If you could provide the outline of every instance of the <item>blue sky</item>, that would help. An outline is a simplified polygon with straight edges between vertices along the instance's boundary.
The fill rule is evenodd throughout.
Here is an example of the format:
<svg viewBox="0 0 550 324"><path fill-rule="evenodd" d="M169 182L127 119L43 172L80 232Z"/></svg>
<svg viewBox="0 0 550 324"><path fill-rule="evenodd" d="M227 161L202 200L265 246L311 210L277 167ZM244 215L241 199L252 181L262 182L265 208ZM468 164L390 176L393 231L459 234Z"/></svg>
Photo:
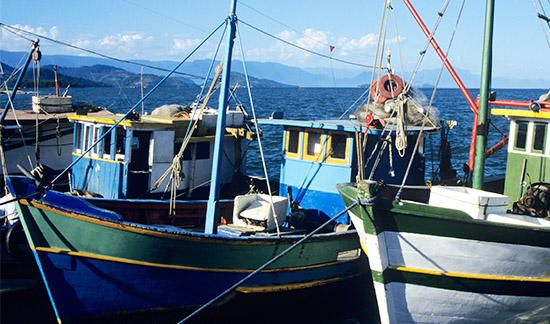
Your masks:
<svg viewBox="0 0 550 324"><path fill-rule="evenodd" d="M230 5L229 0L165 1L125 0L57 0L53 1L35 0L0 0L0 22L50 37L60 41L122 59L181 60L227 16ZM266 32L311 50L343 60L373 66L383 1L351 0L334 1L288 0L266 1L246 0L237 4L237 15L240 20ZM513 78L550 79L550 48L531 0L505 2L496 0L495 43L493 76ZM480 73L485 4L482 0L466 2L453 42L449 58L453 66L471 71L476 74ZM386 45L391 48L393 69L411 71L419 58L419 52L425 47L426 39L401 0L395 0L392 16L387 27ZM286 45L243 24L239 24L243 51L246 61L267 61L302 67L331 67L328 60ZM463 1L453 1L448 7L436 34L436 39L442 49L446 51ZM430 30L435 23L438 13L443 7L444 1L426 0L410 0ZM1 29L0 49L12 51L27 51L30 42ZM45 54L91 55L46 41L41 39L41 51ZM420 69L441 68L441 62L430 47ZM214 41L210 42L191 59L210 58L220 36L216 36ZM332 61L332 68L362 70L355 66ZM397 18L397 34L393 16L394 12ZM546 25L546 33L550 38L550 29ZM546 12L550 15L550 7L547 2ZM240 46L235 53L240 58ZM330 45L336 47L331 54Z"/></svg>

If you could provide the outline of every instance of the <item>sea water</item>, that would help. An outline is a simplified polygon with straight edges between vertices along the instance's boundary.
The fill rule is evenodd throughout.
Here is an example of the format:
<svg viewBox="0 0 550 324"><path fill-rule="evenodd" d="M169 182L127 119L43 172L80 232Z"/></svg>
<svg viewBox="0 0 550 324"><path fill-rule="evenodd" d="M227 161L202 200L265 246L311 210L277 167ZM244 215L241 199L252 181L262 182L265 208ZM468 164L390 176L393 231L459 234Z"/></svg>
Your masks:
<svg viewBox="0 0 550 324"><path fill-rule="evenodd" d="M251 118L255 113L257 118L269 118L274 111L283 112L285 119L305 120L310 119L320 120L340 118L347 119L359 105L366 102L366 88L251 88L252 104L246 89L238 88L235 97L246 109ZM194 88L185 88L177 89L160 87L141 104L136 105L142 96L140 88L70 88L69 93L73 98L74 103L88 102L118 113L125 113L134 106L137 113L149 113L155 108L165 104L191 105L200 91ZM458 176L463 176L463 164L468 161L468 156L474 115L470 108L466 99L459 89L437 89L432 101L433 89L417 89L418 97L423 97L427 108L429 105L441 120L456 120L457 126L447 135L452 151L452 167L457 170ZM280 159L282 147L282 127L263 125L261 138L269 179L277 179L280 172ZM498 99L527 101L538 99L540 95L547 93L549 89L495 89ZM425 147L426 162L426 179L437 173L437 164L440 141L440 135L427 136ZM488 141L488 149L503 139L501 134L508 134L508 122L504 116L490 116L492 124ZM263 169L258 147L258 142L254 140L249 147L247 159L248 172L253 175L263 176ZM506 158L505 149L501 149L486 161L486 176L502 176L506 168L502 160ZM30 94L16 96L17 106L30 108ZM208 106L217 108L217 93L210 100ZM470 95L475 99L479 93L479 89L468 89ZM40 94L54 93L54 89L41 89ZM143 94L146 95L150 89L144 89ZM5 103L5 97L0 99Z"/></svg>
<svg viewBox="0 0 550 324"><path fill-rule="evenodd" d="M192 323L378 323L378 316L370 276L363 276L335 286L320 287L304 292L283 292L274 296L238 296L224 306L208 309L189 322ZM360 88L271 88L261 89L255 88L251 90L255 115L259 118L269 118L274 111L283 112L284 118L297 120L346 118L355 111L357 105L365 101L366 89ZM150 113L154 108L166 104L190 105L198 95L197 89L182 89L160 88L148 97L144 104L135 106L143 94L140 89L119 88L70 88L69 93L75 103L88 102L118 113L124 113L134 106L138 113ZM462 93L457 89L437 89L431 105L441 120L456 120L458 125L449 132L448 138L452 149L452 165L459 176L463 175L462 166L467 161L474 115ZM2 323L56 323L43 285L37 284L34 289L2 296ZM271 179L277 179L280 171L280 157L282 150L282 126L262 126L262 143L268 174ZM540 95L546 93L549 89L496 89L498 99L529 101L538 99ZM437 157L439 149L440 135L428 136L425 147L427 179L437 172ZM154 315L116 321L116 323L176 323L183 318L180 314ZM505 171L505 149L501 149L486 161L486 175L491 176L502 176ZM247 159L248 173L263 177L263 169L257 141L253 141L249 149ZM253 115L247 90L237 89L235 97L243 104L249 115ZM508 134L508 122L503 116L491 116L491 122L504 134ZM30 94L18 94L15 100L18 107L30 109ZM489 147L502 140L502 135L492 126L488 143ZM434 89L419 89L418 93L423 95L428 105ZM208 105L217 108L217 96L214 95ZM479 89L468 89L474 99L479 93ZM53 89L41 89L41 94L55 93ZM6 96L0 98L5 106ZM150 89L144 89L144 95Z"/></svg>

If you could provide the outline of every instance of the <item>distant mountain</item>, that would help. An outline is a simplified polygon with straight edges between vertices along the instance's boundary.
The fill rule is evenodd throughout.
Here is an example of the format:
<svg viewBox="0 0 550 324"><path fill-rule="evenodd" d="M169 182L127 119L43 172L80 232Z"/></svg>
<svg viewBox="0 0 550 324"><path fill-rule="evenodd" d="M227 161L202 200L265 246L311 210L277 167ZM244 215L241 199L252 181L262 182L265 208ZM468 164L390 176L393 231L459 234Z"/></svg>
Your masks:
<svg viewBox="0 0 550 324"><path fill-rule="evenodd" d="M255 87L286 87L290 86L305 87L355 87L370 83L372 71L351 69L311 68L302 68L267 62L247 62L247 70L249 77L254 78ZM104 58L66 55L47 55L43 54L41 62L43 66L56 64L64 69L98 65L114 67L125 71L134 78L142 72L146 75L150 75L148 82L153 82L155 76L163 76L167 72L142 66L138 64L144 64L169 71L179 62L169 61L158 61L136 60L131 63L115 61ZM198 84L202 84L202 79L206 74L211 64L211 60L196 60L191 62L186 62L178 69L177 73L181 73L172 79L185 80L191 80ZM493 88L548 88L550 80L536 80L501 78L493 78L492 84ZM413 81L417 87L433 87L439 73L439 69L420 70ZM480 77L467 70L455 68L467 88L479 88ZM0 50L0 63L15 66L26 54L22 52L10 52ZM438 86L445 88L457 88L449 73L445 70ZM232 72L243 75L244 71L242 62L235 60L232 63ZM94 81L109 80L109 78L93 78ZM405 74L408 79L411 72ZM121 74L116 80L121 81ZM127 78L124 82L131 82Z"/></svg>
<svg viewBox="0 0 550 324"><path fill-rule="evenodd" d="M92 65L94 66L72 67L59 66L58 72L69 76L83 78L96 82L105 84L112 87L122 87L139 88L140 86L151 87L157 85L162 78L161 76L150 74L139 74L131 73L123 69L107 65ZM198 87L195 83L188 79L174 78L168 78L162 85L162 87L185 88L189 88Z"/></svg>
<svg viewBox="0 0 550 324"><path fill-rule="evenodd" d="M69 86L77 88L84 87L107 87L108 85L104 83L91 80L63 74L58 70L58 84L60 88L65 88ZM54 67L52 66L41 68L38 87L43 88L55 88L55 80ZM17 77L8 78L13 72L14 68L6 64L2 64L2 67L4 74L0 76L0 80L2 83L7 80L8 87L12 88L17 80ZM32 71L28 69L23 78L20 87L25 88L33 88L34 86Z"/></svg>

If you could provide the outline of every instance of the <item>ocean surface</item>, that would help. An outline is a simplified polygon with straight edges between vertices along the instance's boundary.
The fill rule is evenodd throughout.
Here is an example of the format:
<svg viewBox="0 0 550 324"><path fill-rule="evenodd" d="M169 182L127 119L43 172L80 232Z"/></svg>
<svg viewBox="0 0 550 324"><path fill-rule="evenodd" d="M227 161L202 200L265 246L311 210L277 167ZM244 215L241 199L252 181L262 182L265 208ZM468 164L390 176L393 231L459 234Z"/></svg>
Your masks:
<svg viewBox="0 0 550 324"><path fill-rule="evenodd" d="M284 292L276 296L254 296L240 295L224 306L208 309L188 323L378 323L378 316L370 277L361 277L336 285L315 288L307 292ZM364 99L365 89L355 88L284 88L280 89L251 89L255 113L258 118L268 118L275 111L284 112L284 118L297 120L347 118ZM438 89L433 98L432 108L437 110L440 120L457 120L457 126L450 131L448 138L452 148L452 164L459 176L463 176L462 165L467 161L473 120L473 115L465 98L458 89ZM37 283L32 289L1 295L1 323L56 323L55 317L49 304L44 286ZM68 92L73 98L74 103L87 102L104 107L114 112L124 113L138 102L142 95L140 89L94 88L71 88ZM151 112L154 108L166 104L190 105L199 93L194 89L180 89L160 88L142 104L135 107L137 112ZM277 180L280 170L279 164L282 147L282 128L278 126L262 126L262 139L269 178ZM498 99L529 101L537 99L549 89L496 89ZM437 171L437 163L430 161L437 160L440 140L440 134L428 136L425 147L427 180ZM176 323L186 316L181 314L166 314L117 320L113 323ZM486 176L504 175L506 154L504 148L486 160ZM249 174L264 176L257 141L249 148L247 160ZM245 107L249 115L253 114L246 89L238 89L235 96ZM502 116L491 116L492 122L504 134L508 134L508 121ZM30 109L31 94L17 94L15 101L20 108ZM488 147L502 141L502 135L491 126ZM417 91L424 96L427 104L432 96L433 89L421 89ZM211 99L209 106L217 108L217 95ZM471 95L475 100L479 89L469 89ZM54 93L54 89L41 89L40 94ZM5 105L6 96L1 96L0 101Z"/></svg>
<svg viewBox="0 0 550 324"><path fill-rule="evenodd" d="M257 118L269 118L274 111L284 112L284 119L306 120L310 119L321 120L325 119L348 118L361 103L365 102L365 88L265 88L251 89L252 105L246 88L236 91L236 99L243 104L249 115L253 116L252 107ZM416 91L427 106L433 96L432 108L441 120L457 120L457 126L449 132L448 138L452 149L452 163L459 176L463 175L463 164L467 161L474 115L470 109L467 101L459 89L439 89L433 94L433 89L420 89ZM136 105L142 96L140 88L70 88L68 94L73 96L73 103L88 102L108 109L113 112L124 113ZM190 105L198 95L198 90L192 89L157 88L144 102L134 107L137 113L149 113L155 108L165 104L173 104ZM282 147L282 127L263 125L262 130L262 140L269 179L278 179L280 170L279 166ZM494 89L498 99L529 101L538 99L540 95L547 93L549 89ZM428 179L436 172L440 140L440 134L428 136L425 147L426 161L426 178ZM502 134L508 134L508 122L504 116L491 116L492 123L497 127L491 127L487 147L491 147L502 140ZM486 176L498 176L504 174L505 166L502 160L507 157L503 148L486 161ZM249 173L253 175L264 176L257 141L253 141L249 149L247 160ZM30 109L31 94L17 94L15 101L18 107ZM210 100L208 106L217 108L217 92ZM54 89L40 89L40 95L56 93ZM479 95L479 89L467 89L474 99ZM0 104L5 105L6 96L1 96ZM143 89L144 96L151 89Z"/></svg>

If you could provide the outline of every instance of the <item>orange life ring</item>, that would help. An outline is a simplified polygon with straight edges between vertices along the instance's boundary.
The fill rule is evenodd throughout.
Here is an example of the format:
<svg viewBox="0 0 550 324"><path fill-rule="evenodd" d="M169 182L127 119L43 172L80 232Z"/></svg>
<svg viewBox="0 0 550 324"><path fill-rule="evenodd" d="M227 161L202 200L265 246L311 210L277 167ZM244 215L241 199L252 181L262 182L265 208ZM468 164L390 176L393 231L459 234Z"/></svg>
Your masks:
<svg viewBox="0 0 550 324"><path fill-rule="evenodd" d="M396 75L391 74L387 74L375 81L371 87L371 96L376 102L380 103L384 103L387 99L391 99L397 97L403 91L404 85L402 79Z"/></svg>

